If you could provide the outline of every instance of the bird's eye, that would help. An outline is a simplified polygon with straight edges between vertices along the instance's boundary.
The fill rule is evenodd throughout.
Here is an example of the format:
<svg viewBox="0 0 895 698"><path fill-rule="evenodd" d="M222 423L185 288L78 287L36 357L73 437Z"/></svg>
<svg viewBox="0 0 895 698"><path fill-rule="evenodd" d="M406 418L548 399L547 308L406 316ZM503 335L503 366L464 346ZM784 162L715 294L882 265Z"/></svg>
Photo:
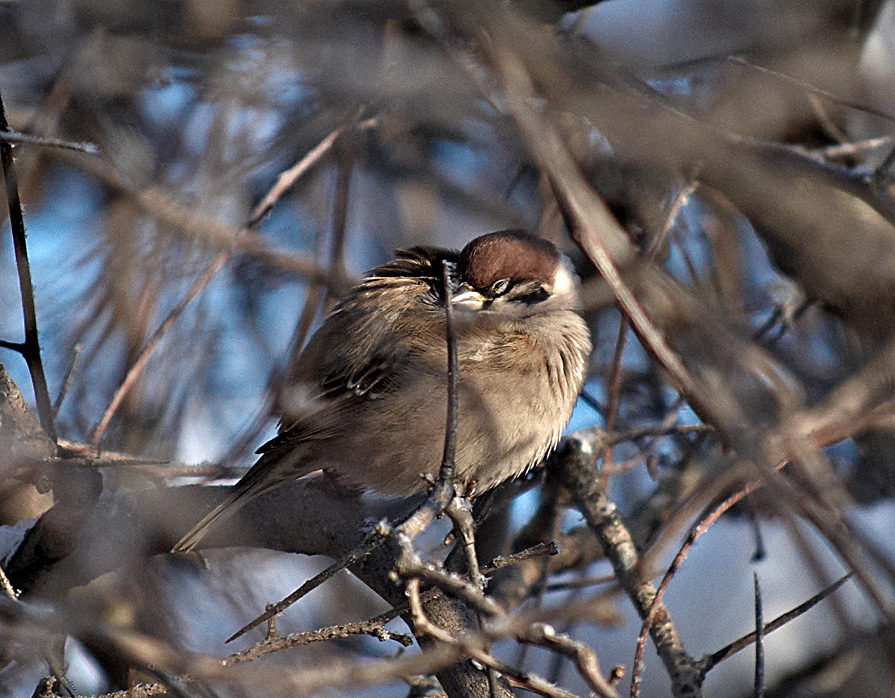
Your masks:
<svg viewBox="0 0 895 698"><path fill-rule="evenodd" d="M489 290L490 294L494 296L499 296L506 292L510 286L510 279L501 279L496 281L490 285Z"/></svg>

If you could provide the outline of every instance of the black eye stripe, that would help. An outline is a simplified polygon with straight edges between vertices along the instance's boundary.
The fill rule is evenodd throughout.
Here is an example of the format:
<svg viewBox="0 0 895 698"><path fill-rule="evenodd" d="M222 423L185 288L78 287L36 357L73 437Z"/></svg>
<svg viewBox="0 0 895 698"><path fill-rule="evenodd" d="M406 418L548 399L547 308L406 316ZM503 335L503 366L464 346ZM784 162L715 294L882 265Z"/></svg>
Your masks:
<svg viewBox="0 0 895 698"><path fill-rule="evenodd" d="M533 305L544 301L549 297L549 293L543 286L539 285L537 287L524 291L518 295L514 295L511 300L529 305Z"/></svg>

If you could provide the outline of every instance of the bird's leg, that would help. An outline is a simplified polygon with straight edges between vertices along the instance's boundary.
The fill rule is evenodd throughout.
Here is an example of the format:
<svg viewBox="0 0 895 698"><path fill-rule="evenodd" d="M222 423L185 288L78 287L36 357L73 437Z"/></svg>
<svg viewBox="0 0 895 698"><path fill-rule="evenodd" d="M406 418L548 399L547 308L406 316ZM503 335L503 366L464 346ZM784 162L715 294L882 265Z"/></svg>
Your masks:
<svg viewBox="0 0 895 698"><path fill-rule="evenodd" d="M445 512L454 523L455 530L459 531L467 562L470 581L478 590L484 590L486 581L480 570L475 545L475 525L470 501L467 497L456 494L450 502Z"/></svg>

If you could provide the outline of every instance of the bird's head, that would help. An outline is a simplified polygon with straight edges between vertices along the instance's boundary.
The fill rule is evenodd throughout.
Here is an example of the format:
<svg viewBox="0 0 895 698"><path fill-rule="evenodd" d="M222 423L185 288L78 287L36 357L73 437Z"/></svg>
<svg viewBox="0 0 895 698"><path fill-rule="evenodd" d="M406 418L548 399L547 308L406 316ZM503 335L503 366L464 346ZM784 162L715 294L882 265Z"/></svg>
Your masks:
<svg viewBox="0 0 895 698"><path fill-rule="evenodd" d="M453 306L460 311L486 313L493 317L522 318L558 310L577 309L580 305L578 280L568 259L549 241L521 231L502 231L481 236L471 241L460 253L457 269L457 287L452 299Z"/></svg>

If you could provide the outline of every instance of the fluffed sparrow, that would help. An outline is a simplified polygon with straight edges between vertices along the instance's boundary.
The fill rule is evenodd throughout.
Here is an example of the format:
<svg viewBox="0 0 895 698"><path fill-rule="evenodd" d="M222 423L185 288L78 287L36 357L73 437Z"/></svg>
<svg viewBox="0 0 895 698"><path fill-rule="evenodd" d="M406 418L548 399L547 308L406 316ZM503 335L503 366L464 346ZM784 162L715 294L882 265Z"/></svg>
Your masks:
<svg viewBox="0 0 895 698"><path fill-rule="evenodd" d="M447 398L447 354L443 262L447 260L456 268L452 298L459 365L459 403L455 483L462 489L482 492L523 473L541 461L559 441L585 380L591 344L588 328L580 315L578 282L568 259L549 242L521 231L503 231L474 238L461 252L419 247L398 251L396 259L373 270L341 300L303 350L282 396L280 434L259 449L261 457L222 502L175 546L174 553L193 549L211 524L253 498L320 468L331 471L362 487L389 496L407 496L427 488L427 480L437 476L443 455Z"/></svg>

